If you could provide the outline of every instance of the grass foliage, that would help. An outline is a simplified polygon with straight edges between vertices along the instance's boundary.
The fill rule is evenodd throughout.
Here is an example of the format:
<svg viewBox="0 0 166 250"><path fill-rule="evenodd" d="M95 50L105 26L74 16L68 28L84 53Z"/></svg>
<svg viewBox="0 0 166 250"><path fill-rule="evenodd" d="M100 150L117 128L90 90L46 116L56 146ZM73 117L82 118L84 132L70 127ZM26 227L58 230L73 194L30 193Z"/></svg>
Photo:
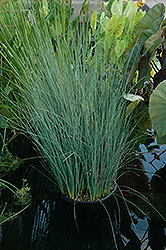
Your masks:
<svg viewBox="0 0 166 250"><path fill-rule="evenodd" d="M52 11L51 28L50 27L50 20L39 2L31 3L31 8L29 13L22 11L25 7L22 1L18 1L17 12L8 12L15 28L15 36L11 43L8 38L10 32L1 20L4 50L3 55L6 61L10 66L11 72L15 75L15 79L14 83L17 88L17 94L11 102L16 107L10 111L14 123L17 129L17 123L20 118L21 129L26 132L30 136L37 146L41 155L45 158L44 162L49 169L62 192L72 198L77 198L83 193L87 194L91 201L108 194L111 188L115 184L119 168L127 163L130 157L134 142L130 138L132 130L130 117L126 117L126 102L123 97L127 87L129 75L125 75L125 65L127 68L130 58L125 62L123 76L117 67L107 60L107 52L101 56L100 48L95 49L93 57L90 57L89 28L86 22L87 16L84 17L83 24L78 28L77 21L75 26L69 25L65 29L65 18L62 27L61 36L54 36L58 31L57 12ZM62 15L64 15L63 2L62 7Z"/></svg>

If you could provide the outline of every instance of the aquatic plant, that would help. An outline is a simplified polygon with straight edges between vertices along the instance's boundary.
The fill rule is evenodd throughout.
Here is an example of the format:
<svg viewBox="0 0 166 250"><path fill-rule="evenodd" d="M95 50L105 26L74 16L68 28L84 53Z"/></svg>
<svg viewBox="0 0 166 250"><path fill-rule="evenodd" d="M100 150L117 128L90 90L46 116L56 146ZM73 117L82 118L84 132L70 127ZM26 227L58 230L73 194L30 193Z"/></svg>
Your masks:
<svg viewBox="0 0 166 250"><path fill-rule="evenodd" d="M126 118L126 102L123 97L126 92L129 74L123 71L123 77L116 64L107 61L107 53L100 57L101 53L100 47L96 49L92 60L88 61L87 58L90 49L88 41L89 37L88 19L88 15L84 16L83 24L77 32L73 31L73 27L69 25L68 30L66 35L66 29L62 30L61 36L55 36L53 42L52 37L52 30L57 30L58 24L55 14L54 19L55 21L51 31L46 18L45 13L38 3L33 3L31 10L31 19L28 19L23 10L25 6L23 2L19 1L16 12L11 17L17 34L13 45L11 46L7 38L3 43L4 49L3 55L5 59L10 65L11 71L15 76L15 85L18 89L18 95L14 97L16 101L11 100L12 105L16 106L21 117L17 113L16 109L10 110L13 123L17 128L27 133L36 145L42 157L46 166L50 171L62 193L74 199L80 198L83 192L87 199L92 201L109 194L115 185L118 172L130 159L134 144L134 140L130 138L133 127L130 116ZM2 22L3 29L2 29L4 40L5 35L8 31ZM126 67L129 65L130 57L126 63ZM19 118L21 123L16 123Z"/></svg>

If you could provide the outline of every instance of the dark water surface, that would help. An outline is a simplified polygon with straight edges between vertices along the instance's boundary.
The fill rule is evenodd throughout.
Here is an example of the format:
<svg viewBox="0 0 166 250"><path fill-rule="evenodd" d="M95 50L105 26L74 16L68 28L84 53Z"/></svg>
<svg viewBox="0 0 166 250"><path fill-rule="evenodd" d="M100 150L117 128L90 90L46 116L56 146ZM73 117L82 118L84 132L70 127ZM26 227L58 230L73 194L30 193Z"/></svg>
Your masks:
<svg viewBox="0 0 166 250"><path fill-rule="evenodd" d="M31 163L28 162L11 176L12 182L16 184L23 178L27 178L30 186L33 198L31 205L14 220L3 224L0 228L0 250L61 250L65 249L82 250L86 249L99 250L112 250L116 249L115 244L117 244L117 249L148 250L161 250L166 249L166 222L162 219L161 215L166 216L166 152L162 152L166 149L166 146L157 147L154 139L149 145L140 145L140 150L139 155L142 159L142 163L136 160L131 164L132 170L126 170L118 180L119 188L113 196L102 204L76 204L70 203L61 198L61 195L52 183L31 167ZM10 208L19 211L24 207L18 206L15 209L12 204ZM151 202L151 207L147 200ZM10 207L10 199L8 202ZM160 154L158 158L155 157Z"/></svg>

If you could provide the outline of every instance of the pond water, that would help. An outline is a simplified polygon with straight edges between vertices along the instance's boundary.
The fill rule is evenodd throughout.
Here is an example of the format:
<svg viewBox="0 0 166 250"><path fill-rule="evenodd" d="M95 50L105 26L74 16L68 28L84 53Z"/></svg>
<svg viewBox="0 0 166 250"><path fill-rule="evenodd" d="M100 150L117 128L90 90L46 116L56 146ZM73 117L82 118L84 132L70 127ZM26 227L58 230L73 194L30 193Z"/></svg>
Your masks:
<svg viewBox="0 0 166 250"><path fill-rule="evenodd" d="M3 250L61 250L65 249L82 250L86 249L99 250L129 249L136 250L161 250L166 249L166 223L162 218L166 213L166 146L157 146L154 138L150 143L140 145L139 157L142 158L142 162L134 160L132 163L132 171L127 169L118 182L119 188L113 196L103 204L99 203L97 205L91 204L90 205L84 204L83 205L70 203L62 199L60 194L53 184L38 172L31 167L32 163L27 161L23 167L16 171L10 176L12 183L19 184L22 178L27 178L30 186L33 198L30 205L14 220L3 224L0 228L0 249ZM20 206L15 207L9 198L8 203L9 208L19 211L24 208ZM150 199L151 205L146 201ZM33 162L35 166L38 164Z"/></svg>

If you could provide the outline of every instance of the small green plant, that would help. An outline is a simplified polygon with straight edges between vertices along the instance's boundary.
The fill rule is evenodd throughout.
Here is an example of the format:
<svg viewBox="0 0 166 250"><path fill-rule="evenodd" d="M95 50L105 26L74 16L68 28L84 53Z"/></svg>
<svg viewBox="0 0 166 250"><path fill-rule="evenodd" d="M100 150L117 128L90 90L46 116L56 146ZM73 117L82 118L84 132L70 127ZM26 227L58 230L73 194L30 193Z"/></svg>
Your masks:
<svg viewBox="0 0 166 250"><path fill-rule="evenodd" d="M7 127L7 123L6 122L2 116L0 116L0 127L3 134L0 134L1 141L0 160L0 197L2 192L6 189L10 190L14 195L15 203L17 205L24 205L28 203L29 203L32 198L31 194L30 193L30 188L28 187L28 183L25 182L27 181L23 179L23 185L21 189L19 189L14 185L10 182L6 181L4 177L12 171L16 170L23 162L17 157L12 155L9 151L7 147L6 136ZM7 202L4 203L6 204L2 205L0 217L0 226L3 222L7 221L11 220L17 216L17 213L8 210L7 206ZM2 203L3 204L3 200Z"/></svg>
<svg viewBox="0 0 166 250"><path fill-rule="evenodd" d="M5 187L6 188L10 190L13 194L14 204L24 206L28 204L29 206L31 199L32 201L32 196L30 193L30 187L28 187L28 184L26 179L23 179L23 184L21 189L19 189L15 186L7 181L5 181L1 176L0 181L0 192L4 192ZM10 221L14 219L21 211L17 213L8 209L7 204L8 206L8 202L5 202L5 204L3 204L3 200L0 207L1 214L0 215L0 225L7 221ZM1 194L0 196L1 198Z"/></svg>
<svg viewBox="0 0 166 250"><path fill-rule="evenodd" d="M3 117L1 115L0 118L0 128L2 132L1 134L0 132L0 139L1 144L0 155L0 174L2 174L4 175L10 172L15 170L22 164L22 160L17 157L18 156L13 156L9 151L7 146L8 142L6 140L7 124Z"/></svg>
<svg viewBox="0 0 166 250"><path fill-rule="evenodd" d="M17 190L14 196L15 201L15 205L25 205L29 203L32 199L32 195L30 193L30 187L29 187L26 179L23 179L23 184L21 189Z"/></svg>
<svg viewBox="0 0 166 250"><path fill-rule="evenodd" d="M0 215L0 226L3 222L4 221L10 221L10 217L12 217L16 214L15 213L10 211L8 212L6 212L7 202L6 202L4 206Z"/></svg>

